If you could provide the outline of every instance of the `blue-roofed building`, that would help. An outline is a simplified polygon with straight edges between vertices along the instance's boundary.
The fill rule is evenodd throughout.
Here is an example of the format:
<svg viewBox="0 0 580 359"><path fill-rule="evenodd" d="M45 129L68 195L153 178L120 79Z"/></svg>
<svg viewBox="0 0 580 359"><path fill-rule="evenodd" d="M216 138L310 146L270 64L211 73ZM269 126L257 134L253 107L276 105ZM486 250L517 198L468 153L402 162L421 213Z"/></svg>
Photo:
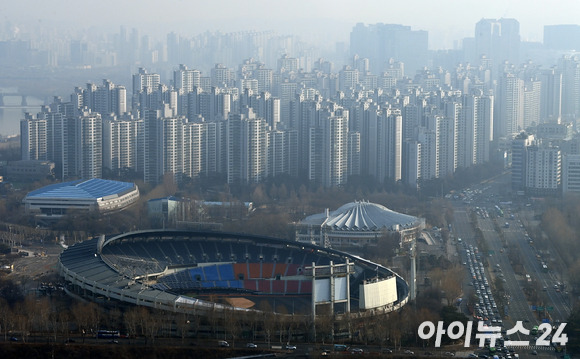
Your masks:
<svg viewBox="0 0 580 359"><path fill-rule="evenodd" d="M35 215L39 220L57 220L69 210L76 210L97 211L103 213L111 212L121 210L131 205L137 201L139 197L139 188L133 183L93 178L86 180L79 180L54 184L29 192L26 196L23 201L27 213Z"/></svg>

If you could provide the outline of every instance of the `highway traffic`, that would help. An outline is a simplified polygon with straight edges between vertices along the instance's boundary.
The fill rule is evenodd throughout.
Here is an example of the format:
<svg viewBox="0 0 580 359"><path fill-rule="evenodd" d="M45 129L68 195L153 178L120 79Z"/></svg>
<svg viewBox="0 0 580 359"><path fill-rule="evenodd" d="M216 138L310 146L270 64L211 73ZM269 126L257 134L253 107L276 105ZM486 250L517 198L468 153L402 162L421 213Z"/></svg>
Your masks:
<svg viewBox="0 0 580 359"><path fill-rule="evenodd" d="M571 298L563 275L555 271L551 264L559 260L555 250L538 250L527 230L535 226L533 207L524 200L514 203L501 197L502 189L509 185L509 176L504 175L494 181L483 184L465 191L461 196L454 195L451 199L454 209L454 220L451 227L450 238L455 241L460 258L466 269L462 309L468 314L485 321L489 326L502 326L502 336L514 340L529 342L529 347L521 348L532 354L538 350L553 351L555 346L535 346L538 333L524 335L518 332L510 337L505 333L520 321L526 329L530 330L544 322L549 322L555 325L566 322L571 312Z"/></svg>

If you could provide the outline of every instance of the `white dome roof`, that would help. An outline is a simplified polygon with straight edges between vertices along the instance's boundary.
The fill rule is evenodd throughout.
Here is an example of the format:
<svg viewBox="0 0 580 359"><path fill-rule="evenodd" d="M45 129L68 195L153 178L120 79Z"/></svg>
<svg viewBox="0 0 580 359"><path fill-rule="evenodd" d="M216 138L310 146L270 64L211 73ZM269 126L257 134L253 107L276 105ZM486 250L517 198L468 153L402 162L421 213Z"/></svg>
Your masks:
<svg viewBox="0 0 580 359"><path fill-rule="evenodd" d="M416 217L396 212L378 204L360 201L356 201L344 205L331 213L327 217L325 213L308 216L301 224L322 225L329 227L333 230L356 231L378 231L382 229L392 229L397 226L404 228L415 227L418 223L418 218Z"/></svg>

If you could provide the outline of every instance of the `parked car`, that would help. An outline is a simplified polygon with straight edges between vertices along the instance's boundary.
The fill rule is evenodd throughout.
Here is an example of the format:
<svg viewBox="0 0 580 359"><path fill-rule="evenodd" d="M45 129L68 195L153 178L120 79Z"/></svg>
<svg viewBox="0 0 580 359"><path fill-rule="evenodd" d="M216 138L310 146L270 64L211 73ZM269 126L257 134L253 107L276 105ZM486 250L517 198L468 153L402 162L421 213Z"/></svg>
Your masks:
<svg viewBox="0 0 580 359"><path fill-rule="evenodd" d="M247 343L246 346L248 348L257 348L257 345L253 343Z"/></svg>
<svg viewBox="0 0 580 359"><path fill-rule="evenodd" d="M287 344L285 347L286 350L295 350L297 349L295 345L291 345Z"/></svg>
<svg viewBox="0 0 580 359"><path fill-rule="evenodd" d="M220 347L228 347L230 346L228 342L224 340L221 341L219 341L218 344Z"/></svg>

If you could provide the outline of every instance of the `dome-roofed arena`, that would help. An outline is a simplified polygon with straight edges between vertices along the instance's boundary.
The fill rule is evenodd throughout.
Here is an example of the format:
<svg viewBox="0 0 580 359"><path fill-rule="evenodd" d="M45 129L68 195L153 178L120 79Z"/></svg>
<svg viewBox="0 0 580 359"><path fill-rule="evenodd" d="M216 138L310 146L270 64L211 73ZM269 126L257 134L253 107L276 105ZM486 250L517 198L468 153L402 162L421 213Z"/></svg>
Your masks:
<svg viewBox="0 0 580 359"><path fill-rule="evenodd" d="M103 236L76 244L64 250L59 259L60 270L69 291L88 298L113 300L173 311L184 312L236 307L248 310L272 310L284 313L312 315L318 305L329 304L334 312L351 312L377 309L388 312L396 309L407 303L409 292L407 283L398 275L387 268L359 257L335 250L308 244L255 235L207 231L163 230L149 230L128 233L109 238Z"/></svg>
<svg viewBox="0 0 580 359"><path fill-rule="evenodd" d="M381 237L385 232L398 233L403 241L410 241L417 237L425 225L424 219L401 213L396 212L382 205L364 201L356 201L345 204L331 213L328 209L324 212L308 216L296 225L296 240L303 243L311 243L326 247L344 248L355 247L361 247L365 245L376 245L377 238Z"/></svg>

